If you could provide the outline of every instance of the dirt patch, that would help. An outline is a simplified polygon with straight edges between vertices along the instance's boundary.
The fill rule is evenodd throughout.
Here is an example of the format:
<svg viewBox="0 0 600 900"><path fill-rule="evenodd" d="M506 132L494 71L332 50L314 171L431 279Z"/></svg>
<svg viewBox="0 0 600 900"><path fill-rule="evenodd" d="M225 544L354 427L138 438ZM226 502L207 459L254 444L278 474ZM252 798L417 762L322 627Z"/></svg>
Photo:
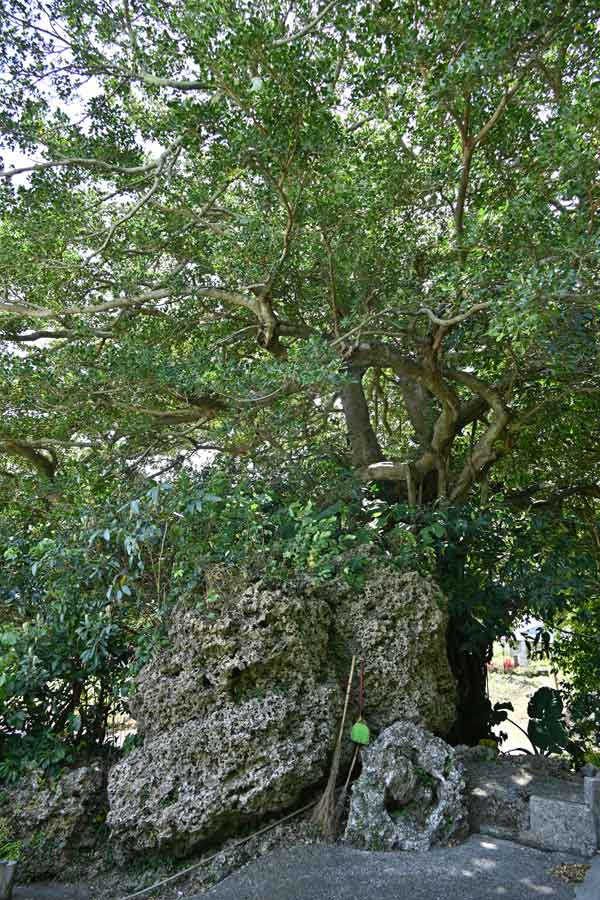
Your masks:
<svg viewBox="0 0 600 900"><path fill-rule="evenodd" d="M506 673L490 670L488 677L488 689L491 702L511 702L515 711L508 716L516 725L509 722L502 723L493 730L497 735L501 731L508 733L508 739L502 743L501 748L504 752L522 748L531 752L532 746L526 734L529 717L527 713L527 705L534 693L542 686L556 687L554 676L550 675L537 675L532 677L526 674L527 670L517 671Z"/></svg>
<svg viewBox="0 0 600 900"><path fill-rule="evenodd" d="M588 870L590 868L589 864L563 863L551 869L551 874L562 881L573 883L583 883Z"/></svg>

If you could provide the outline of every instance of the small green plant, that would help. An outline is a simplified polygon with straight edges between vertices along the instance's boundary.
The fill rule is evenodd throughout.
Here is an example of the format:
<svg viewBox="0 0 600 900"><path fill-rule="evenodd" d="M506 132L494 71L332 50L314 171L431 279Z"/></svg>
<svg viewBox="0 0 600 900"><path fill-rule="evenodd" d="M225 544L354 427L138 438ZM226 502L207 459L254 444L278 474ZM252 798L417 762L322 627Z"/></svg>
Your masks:
<svg viewBox="0 0 600 900"><path fill-rule="evenodd" d="M18 861L21 851L21 842L12 838L7 820L0 818L0 861Z"/></svg>
<svg viewBox="0 0 600 900"><path fill-rule="evenodd" d="M526 731L516 722L506 715L506 719L528 737L533 749L533 755L540 756L568 753L572 758L576 766L581 764L583 760L583 748L578 742L573 740L568 730L564 717L564 708L562 696L560 691L543 685L533 695L528 704L527 711L530 718ZM511 704L504 704L505 708L513 709ZM532 753L525 748L519 748L524 752Z"/></svg>
<svg viewBox="0 0 600 900"><path fill-rule="evenodd" d="M560 692L555 689L543 686L536 691L528 703L527 711L530 718L527 731L533 747L540 753L547 755L554 753L561 753L567 750L570 743L570 739L563 713L563 701Z"/></svg>
<svg viewBox="0 0 600 900"><path fill-rule="evenodd" d="M508 737L507 733L502 731L496 736L492 733L492 728L508 720L508 711L514 711L514 708L510 702L497 702L492 706L491 702L488 697L484 699L485 709L485 716L489 732L489 736L480 740L480 745L487 746L491 749L497 749L497 745L503 741Z"/></svg>
<svg viewBox="0 0 600 900"><path fill-rule="evenodd" d="M127 755L139 747L143 745L143 736L136 733L129 733L125 738L122 745L122 754Z"/></svg>

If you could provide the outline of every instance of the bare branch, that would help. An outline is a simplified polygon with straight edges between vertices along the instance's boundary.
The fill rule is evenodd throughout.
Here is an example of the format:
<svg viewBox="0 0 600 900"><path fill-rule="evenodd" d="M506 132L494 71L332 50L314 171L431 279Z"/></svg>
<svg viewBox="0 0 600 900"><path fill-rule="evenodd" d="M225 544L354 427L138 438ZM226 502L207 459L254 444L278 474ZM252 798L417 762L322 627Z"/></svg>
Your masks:
<svg viewBox="0 0 600 900"><path fill-rule="evenodd" d="M193 423L198 423L202 424L215 418L223 408L223 404L218 401L211 400L202 405L198 404L183 409L163 410L150 409L141 407L126 407L134 412L151 417L159 424L166 425L173 425Z"/></svg>
<svg viewBox="0 0 600 900"><path fill-rule="evenodd" d="M492 307L492 301L476 304L465 312L448 319L446 319L436 316L434 312L428 307L422 307L417 311L416 315L426 314L432 323L444 327L449 327L457 324L465 320L474 314L480 311Z"/></svg>
<svg viewBox="0 0 600 900"><path fill-rule="evenodd" d="M11 178L20 174L58 167L88 167L97 168L112 174L134 175L145 174L157 168L159 160L153 161L144 166L128 167L115 166L100 160L82 157L72 157L40 163L35 163L31 165L17 168L0 170L0 178Z"/></svg>
<svg viewBox="0 0 600 900"><path fill-rule="evenodd" d="M453 380L461 382L479 396L496 412L498 416L504 416L507 412L506 407L502 399L498 389L485 383L470 373L461 370L453 369L444 369L444 374Z"/></svg>
<svg viewBox="0 0 600 900"><path fill-rule="evenodd" d="M158 77L139 69L133 73L127 73L127 77L133 80L139 80L149 85L161 87L168 87L184 91L206 89L206 84L196 79L188 80L178 80ZM125 28L129 36L134 56L139 55L139 48L137 39L131 18L128 0L123 0L123 16L125 24Z"/></svg>
<svg viewBox="0 0 600 900"><path fill-rule="evenodd" d="M5 341L10 343L33 342L44 339L73 339L80 336L87 336L89 335L103 339L115 337L113 333L109 331L102 331L94 329L86 329L85 332L78 332L73 330L51 331L44 330L13 335L0 332L0 341Z"/></svg>
<svg viewBox="0 0 600 900"><path fill-rule="evenodd" d="M213 299L219 300L230 305L241 306L248 309L260 320L260 306L258 298L248 296L239 292L218 288L203 288L196 291L197 295Z"/></svg>
<svg viewBox="0 0 600 900"><path fill-rule="evenodd" d="M461 173L461 178L456 201L454 205L454 215L455 229L459 253L460 268L464 268L466 257L466 253L463 244L465 209L469 184L470 173L473 157L474 147L471 141L467 136L463 136L463 161Z"/></svg>
<svg viewBox="0 0 600 900"><path fill-rule="evenodd" d="M168 171L171 172L179 154L182 138L175 142L173 146L164 151L159 158L157 162L157 170L156 175L152 184L148 191L120 218L111 226L105 239L99 248L88 257L88 262L98 255L102 254L109 244L115 234L120 227L135 216L138 211L150 200L161 184L161 176L167 159L171 156L173 157Z"/></svg>
<svg viewBox="0 0 600 900"><path fill-rule="evenodd" d="M315 29L316 27L334 7L338 4L339 0L331 0L323 9L312 21L308 23L306 27L291 35L278 39L273 42L274 46L279 46L288 44L303 37Z"/></svg>
<svg viewBox="0 0 600 900"><path fill-rule="evenodd" d="M469 373L458 370L448 370L444 373L449 377L466 385L484 400L493 411L494 415L468 458L455 484L451 494L451 501L458 501L465 497L471 485L498 459L502 452L495 449L494 445L505 430L510 420L510 413L499 392L495 389Z"/></svg>
<svg viewBox="0 0 600 900"><path fill-rule="evenodd" d="M404 462L395 461L382 461L373 463L364 467L358 471L358 477L364 481L408 481L409 477L409 464Z"/></svg>
<svg viewBox="0 0 600 900"><path fill-rule="evenodd" d="M510 100L517 91L523 82L525 76L522 76L515 81L512 87L505 92L502 97L496 108L491 116L478 133L473 137L472 142L473 147L477 147L484 143L489 134L504 112Z"/></svg>
<svg viewBox="0 0 600 900"><path fill-rule="evenodd" d="M0 302L0 311L8 314L39 319L59 319L65 316L75 315L80 316L94 314L119 309L124 309L141 306L146 302L163 299L170 297L173 293L172 288L158 288L135 296L115 299L103 303L80 307L66 307L61 310L54 310L23 303L12 303ZM182 298L190 296L191 290L178 296Z"/></svg>
<svg viewBox="0 0 600 900"><path fill-rule="evenodd" d="M163 78L143 72L139 72L130 76L147 84L162 87L169 87L175 89L184 91L201 90L210 91L211 95L215 95L217 92L209 88L206 83L198 80L180 80Z"/></svg>
<svg viewBox="0 0 600 900"><path fill-rule="evenodd" d="M216 391L220 396L225 398L234 404L267 405L273 399L283 393L291 393L297 389L293 382L285 382L277 388L264 395L249 397L237 397Z"/></svg>

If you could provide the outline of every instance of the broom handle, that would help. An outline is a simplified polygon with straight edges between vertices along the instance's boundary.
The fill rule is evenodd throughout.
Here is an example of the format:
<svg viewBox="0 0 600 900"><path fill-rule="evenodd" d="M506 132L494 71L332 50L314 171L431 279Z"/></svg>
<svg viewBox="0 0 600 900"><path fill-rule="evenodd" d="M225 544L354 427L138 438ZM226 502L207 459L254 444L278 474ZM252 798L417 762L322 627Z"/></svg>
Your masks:
<svg viewBox="0 0 600 900"><path fill-rule="evenodd" d="M344 787L343 792L347 792L348 787L357 759L360 749L360 745L356 744L353 756Z"/></svg>
<svg viewBox="0 0 600 900"><path fill-rule="evenodd" d="M360 672L359 691L359 719L362 719L364 706L364 690L365 668L364 656L361 660Z"/></svg>
<svg viewBox="0 0 600 900"><path fill-rule="evenodd" d="M353 654L350 672L348 680L343 713L341 724L336 745L337 750L341 745L347 713L351 691L356 660L356 656Z"/></svg>

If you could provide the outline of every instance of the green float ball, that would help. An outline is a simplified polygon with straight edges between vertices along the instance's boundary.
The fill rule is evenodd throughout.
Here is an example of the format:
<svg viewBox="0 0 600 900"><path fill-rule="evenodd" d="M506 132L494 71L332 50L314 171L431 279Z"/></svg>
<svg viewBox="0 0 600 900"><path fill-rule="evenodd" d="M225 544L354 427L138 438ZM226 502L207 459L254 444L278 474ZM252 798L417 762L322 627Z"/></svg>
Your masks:
<svg viewBox="0 0 600 900"><path fill-rule="evenodd" d="M370 732L368 727L362 719L359 719L352 728L351 735L351 740L357 744L368 745L370 738Z"/></svg>

